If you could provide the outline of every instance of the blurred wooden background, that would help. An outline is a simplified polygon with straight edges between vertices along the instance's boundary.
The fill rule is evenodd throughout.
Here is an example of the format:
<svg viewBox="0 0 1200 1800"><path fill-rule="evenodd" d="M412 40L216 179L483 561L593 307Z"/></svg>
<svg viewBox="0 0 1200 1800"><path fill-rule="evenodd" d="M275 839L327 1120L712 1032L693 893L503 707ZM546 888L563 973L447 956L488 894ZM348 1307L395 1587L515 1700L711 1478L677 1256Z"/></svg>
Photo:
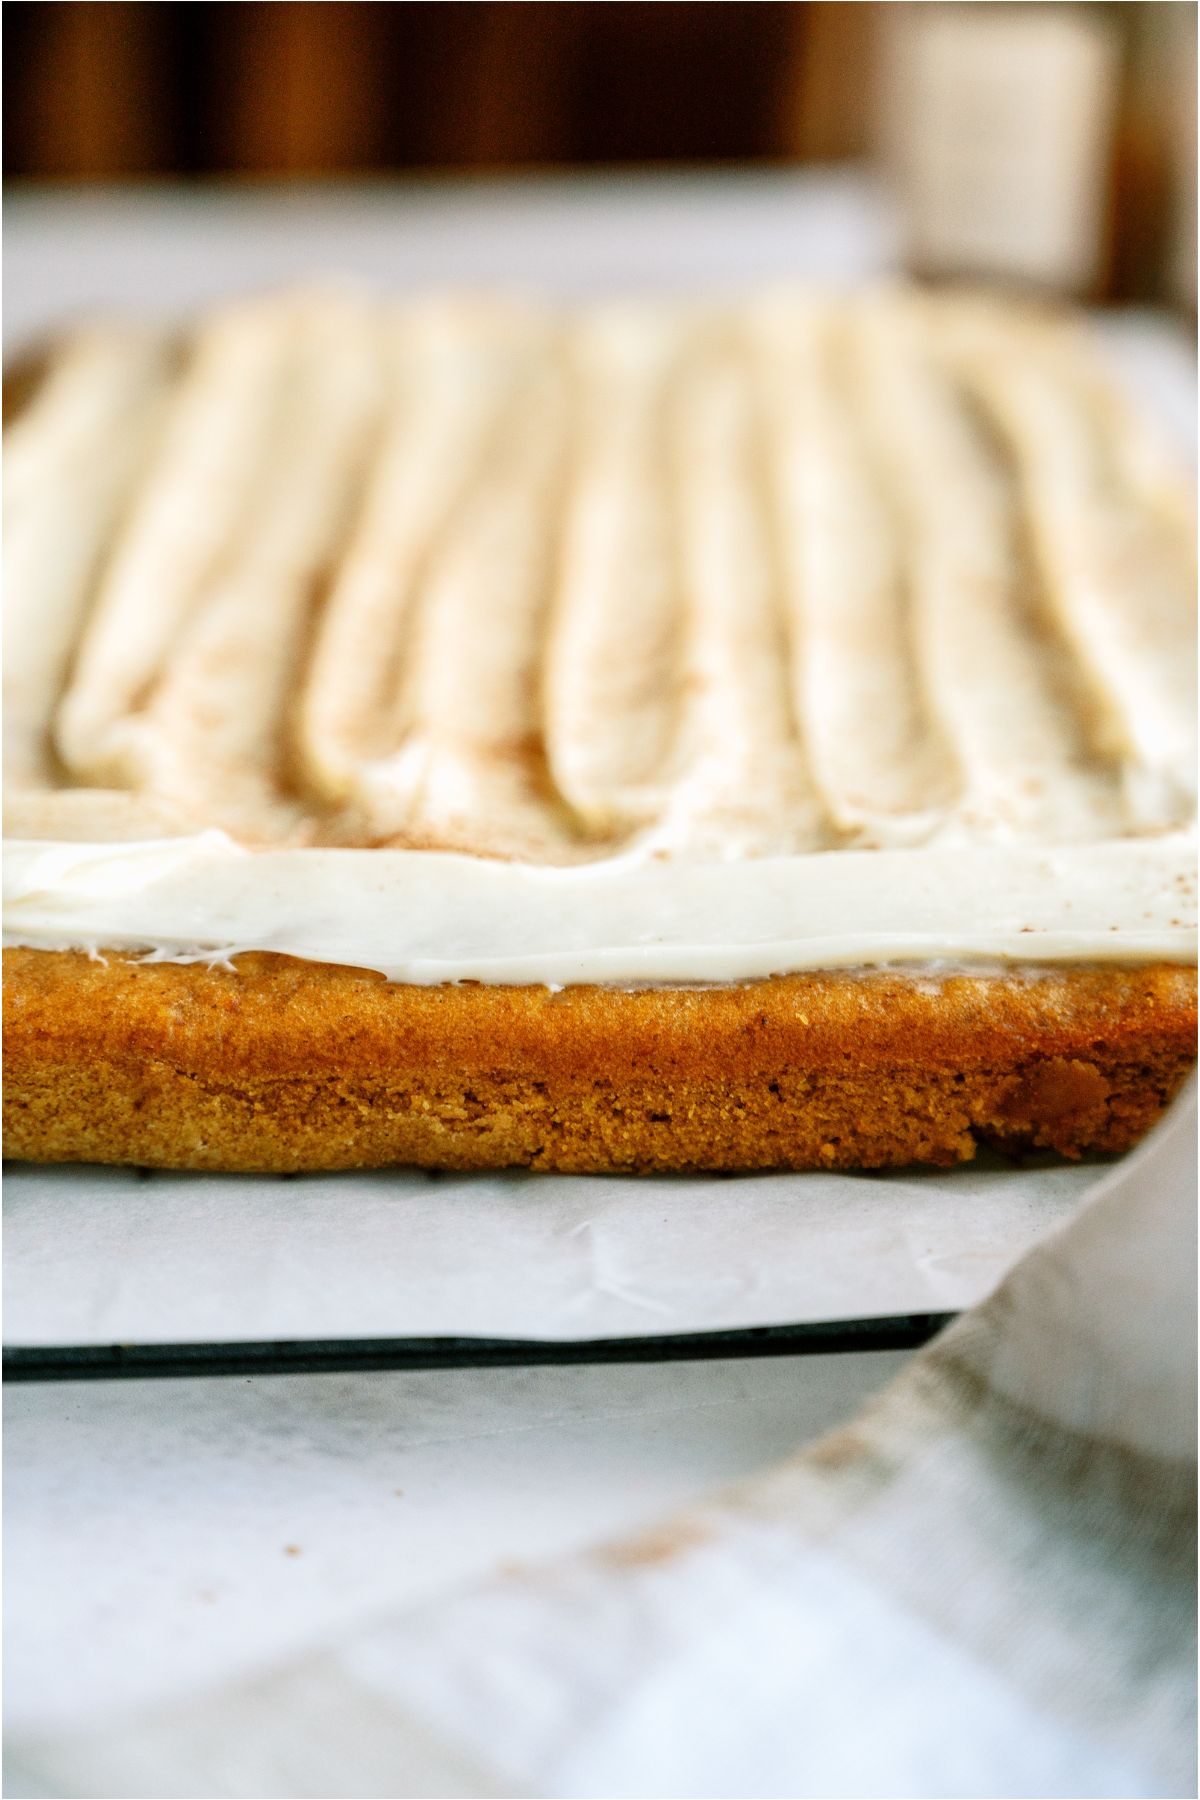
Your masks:
<svg viewBox="0 0 1200 1800"><path fill-rule="evenodd" d="M1042 14L1104 38L1117 72L1115 105L1105 100L1104 140L1087 175L1095 205L1090 274L1064 284L1093 298L1163 299L1195 309L1195 5L1188 0L1108 0L1103 4L911 4L909 0L760 0L696 4L689 0L442 1L433 3L200 0L21 0L4 7L6 178L85 180L145 178L367 176L428 170L489 171L623 165L794 162L874 158L904 190L904 145L893 138L903 39L918 36L934 15L1006 16L1014 33ZM968 162L1008 133L1012 161L1046 169L1058 153L1032 135L1035 80L1010 82L1008 95L987 93L988 51L974 58L978 102L955 75L943 86L944 109L958 107L957 141L930 112L909 105L902 133L928 164L933 137L943 130L948 175L963 190L960 211L969 219L976 202ZM1007 203L1029 221L1050 191L1029 167ZM1078 93L1042 101L1042 132L1077 112ZM980 174L980 205L989 204L990 172Z"/></svg>
<svg viewBox="0 0 1200 1800"><path fill-rule="evenodd" d="M258 3L40 3L26 0L3 10L7 84L4 149L7 175L100 178L167 172L306 176L428 167L487 170L523 165L846 157L862 153L867 141L870 68L879 7L873 4L520 3L362 4Z"/></svg>

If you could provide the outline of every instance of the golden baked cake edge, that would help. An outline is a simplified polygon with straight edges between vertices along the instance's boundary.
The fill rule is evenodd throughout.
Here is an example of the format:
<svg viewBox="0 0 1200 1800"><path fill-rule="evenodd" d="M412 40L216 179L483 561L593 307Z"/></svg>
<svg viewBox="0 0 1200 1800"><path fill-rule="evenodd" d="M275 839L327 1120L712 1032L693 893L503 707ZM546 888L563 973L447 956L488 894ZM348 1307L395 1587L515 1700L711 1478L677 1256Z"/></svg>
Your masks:
<svg viewBox="0 0 1200 1800"><path fill-rule="evenodd" d="M5 1135L8 1154L37 1161L117 1163L180 1169L278 1172L414 1165L446 1169L522 1168L594 1173L877 1167L969 1161L981 1143L1012 1150L1046 1148L1066 1156L1127 1150L1157 1119L1183 1081L1196 1052L1196 971L1175 965L1051 968L1026 975L799 974L716 989L398 985L368 971L253 953L225 969L18 949L5 951Z"/></svg>

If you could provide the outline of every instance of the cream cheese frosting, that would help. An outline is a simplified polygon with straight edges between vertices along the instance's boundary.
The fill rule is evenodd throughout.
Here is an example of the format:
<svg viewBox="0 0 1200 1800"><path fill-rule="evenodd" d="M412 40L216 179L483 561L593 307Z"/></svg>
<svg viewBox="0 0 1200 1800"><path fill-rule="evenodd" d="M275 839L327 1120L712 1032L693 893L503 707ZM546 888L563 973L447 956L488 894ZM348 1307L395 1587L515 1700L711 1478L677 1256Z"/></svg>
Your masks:
<svg viewBox="0 0 1200 1800"><path fill-rule="evenodd" d="M143 950L168 959L224 960L250 948L372 969L404 982L732 982L801 969L898 964L1191 961L1196 955L1195 884L1183 872L1194 857L1194 843L1172 837L1051 849L1023 847L855 852L716 863L633 857L569 868L521 865L437 852L337 850L245 850L215 830L192 837L121 844L10 843L4 877L4 915L13 941L34 947Z"/></svg>
<svg viewBox="0 0 1200 1800"><path fill-rule="evenodd" d="M1194 954L1193 540L1187 479L1106 381L1084 331L1069 321L970 298L777 292L724 304L613 303L565 313L514 300L448 297L395 306L332 289L227 306L183 338L114 326L69 340L5 440L6 942L186 956L264 949L370 967L402 980L731 980L801 968L948 961L1189 960Z"/></svg>

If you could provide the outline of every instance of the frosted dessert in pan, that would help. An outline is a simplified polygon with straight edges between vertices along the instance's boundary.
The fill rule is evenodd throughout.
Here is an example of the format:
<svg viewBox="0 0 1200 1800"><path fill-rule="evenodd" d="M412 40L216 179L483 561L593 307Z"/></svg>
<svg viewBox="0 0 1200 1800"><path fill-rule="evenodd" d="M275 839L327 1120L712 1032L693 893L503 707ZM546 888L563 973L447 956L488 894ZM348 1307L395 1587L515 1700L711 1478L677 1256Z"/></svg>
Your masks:
<svg viewBox="0 0 1200 1800"><path fill-rule="evenodd" d="M569 312L478 296L389 304L328 290L240 302L183 336L99 326L58 345L6 435L6 1135L10 1155L231 1169L518 1165L579 1170L864 1166L968 1158L979 1144L1121 1150L1153 1123L1194 1057L1195 769L1193 530L1189 482L1115 391L1080 324L975 298L767 293L734 304L616 303Z"/></svg>

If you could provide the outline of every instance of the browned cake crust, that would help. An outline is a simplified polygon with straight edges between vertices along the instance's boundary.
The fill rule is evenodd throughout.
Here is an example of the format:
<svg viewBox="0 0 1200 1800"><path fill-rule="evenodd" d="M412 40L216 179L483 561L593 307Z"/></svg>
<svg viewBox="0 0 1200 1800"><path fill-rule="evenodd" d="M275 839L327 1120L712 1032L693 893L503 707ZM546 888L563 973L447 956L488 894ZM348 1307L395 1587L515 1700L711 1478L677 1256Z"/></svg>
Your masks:
<svg viewBox="0 0 1200 1800"><path fill-rule="evenodd" d="M241 955L231 970L18 949L5 952L6 1152L38 1161L89 1161L187 1169L258 1171L336 1170L407 1163L446 1169L525 1167L576 1172L791 1169L952 1163L972 1157L979 1142L1064 1153L1125 1150L1152 1125L1180 1084L1196 1051L1196 972L1169 965L1057 969L1030 975L921 978L896 973L798 974L731 987L624 991L596 987L404 986L365 971L264 954Z"/></svg>

